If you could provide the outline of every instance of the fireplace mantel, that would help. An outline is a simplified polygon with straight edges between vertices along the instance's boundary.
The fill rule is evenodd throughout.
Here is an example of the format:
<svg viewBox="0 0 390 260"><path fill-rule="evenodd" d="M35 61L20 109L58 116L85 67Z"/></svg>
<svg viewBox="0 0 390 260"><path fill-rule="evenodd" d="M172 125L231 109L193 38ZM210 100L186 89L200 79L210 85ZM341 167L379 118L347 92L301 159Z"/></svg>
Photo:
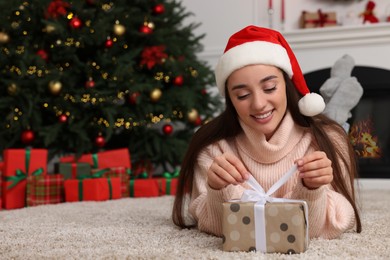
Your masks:
<svg viewBox="0 0 390 260"><path fill-rule="evenodd" d="M355 60L356 65L369 66L390 69L390 23L380 23L376 24L372 24L353 26L345 26L307 29L303 29L285 32L283 34L293 49L298 59L304 73L324 68L328 68L332 66L336 60L345 54L351 55Z"/></svg>

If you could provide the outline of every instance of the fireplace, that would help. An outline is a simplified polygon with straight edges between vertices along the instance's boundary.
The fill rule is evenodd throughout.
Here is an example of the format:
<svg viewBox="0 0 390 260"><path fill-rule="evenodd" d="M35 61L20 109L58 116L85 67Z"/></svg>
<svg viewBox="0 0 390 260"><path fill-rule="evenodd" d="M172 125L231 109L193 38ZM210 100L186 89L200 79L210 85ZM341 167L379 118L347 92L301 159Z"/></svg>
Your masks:
<svg viewBox="0 0 390 260"><path fill-rule="evenodd" d="M352 76L356 77L364 89L364 93L361 99L355 108L351 111L352 116L348 121L350 128L348 133L352 144L358 157L359 169L359 174L361 178L390 178L390 122L389 118L390 110L390 70L380 68L361 66L355 66L352 72ZM330 67L305 74L305 78L311 90L318 93L321 86L330 76Z"/></svg>

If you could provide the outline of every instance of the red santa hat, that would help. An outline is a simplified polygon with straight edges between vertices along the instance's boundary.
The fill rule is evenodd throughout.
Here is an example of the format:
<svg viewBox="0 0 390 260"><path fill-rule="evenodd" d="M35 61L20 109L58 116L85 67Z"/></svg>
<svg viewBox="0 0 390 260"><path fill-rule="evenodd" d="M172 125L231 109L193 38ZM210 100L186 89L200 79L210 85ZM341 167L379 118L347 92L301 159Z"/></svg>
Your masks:
<svg viewBox="0 0 390 260"><path fill-rule="evenodd" d="M249 26L234 34L230 37L226 47L224 53L219 60L215 70L215 74L217 86L222 96L225 96L225 83L230 74L236 70L249 65L259 64L272 65L284 70L292 80L296 88L303 96L298 103L301 114L308 116L313 116L322 113L325 107L324 99L318 94L314 93L310 93L298 62L294 54L289 45L282 35L278 32L270 29L253 26Z"/></svg>

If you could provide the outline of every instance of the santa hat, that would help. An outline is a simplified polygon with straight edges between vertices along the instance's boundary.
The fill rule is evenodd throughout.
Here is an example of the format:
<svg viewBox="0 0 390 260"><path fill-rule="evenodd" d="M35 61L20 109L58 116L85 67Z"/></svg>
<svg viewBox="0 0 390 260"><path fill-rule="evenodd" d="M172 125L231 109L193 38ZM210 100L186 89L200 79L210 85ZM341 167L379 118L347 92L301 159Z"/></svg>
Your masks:
<svg viewBox="0 0 390 260"><path fill-rule="evenodd" d="M259 64L272 65L284 70L292 80L296 88L303 96L298 103L301 114L308 116L313 116L323 112L325 105L323 98L318 94L314 93L310 93L303 75L297 60L293 52L284 37L278 32L270 29L253 26L249 26L233 34L230 38L225 49L224 53L219 60L215 70L216 81L218 89L223 97L225 94L225 83L230 74L236 70L249 65Z"/></svg>

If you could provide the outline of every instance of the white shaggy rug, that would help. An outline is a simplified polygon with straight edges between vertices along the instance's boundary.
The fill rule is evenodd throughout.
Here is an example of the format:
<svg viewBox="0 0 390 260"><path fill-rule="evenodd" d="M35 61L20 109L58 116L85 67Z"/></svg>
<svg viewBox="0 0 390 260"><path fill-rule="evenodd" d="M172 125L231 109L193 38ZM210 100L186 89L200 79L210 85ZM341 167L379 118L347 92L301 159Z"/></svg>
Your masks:
<svg viewBox="0 0 390 260"><path fill-rule="evenodd" d="M310 242L309 249L304 253L296 255L263 254L259 252L225 252L221 250L222 239L193 230L180 230L173 225L170 218L173 197L168 196L155 198L126 198L118 200L99 202L79 202L0 211L0 259L157 259L344 259L390 259L390 190L364 190L361 195L363 215L363 230L362 234L350 233L344 234L340 239L334 240L315 239Z"/></svg>

